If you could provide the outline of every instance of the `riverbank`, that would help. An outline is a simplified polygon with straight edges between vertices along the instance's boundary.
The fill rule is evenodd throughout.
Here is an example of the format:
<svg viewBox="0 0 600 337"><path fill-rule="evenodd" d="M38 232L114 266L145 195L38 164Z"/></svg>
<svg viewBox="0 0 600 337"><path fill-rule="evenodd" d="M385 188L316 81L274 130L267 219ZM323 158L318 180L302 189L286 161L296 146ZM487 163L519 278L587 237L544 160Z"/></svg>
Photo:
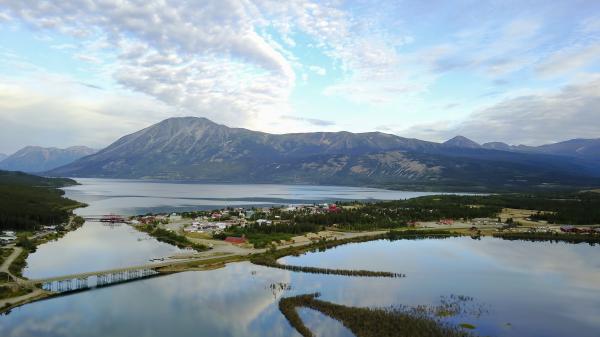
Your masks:
<svg viewBox="0 0 600 337"><path fill-rule="evenodd" d="M5 275L8 277L0 280L0 307L0 313L4 312L18 306L48 297L50 293L28 283L26 278L22 275L23 270L27 265L26 261L30 253L35 252L38 246L48 242L60 239L69 232L73 231L81 227L84 222L83 218L76 216L71 216L67 224L60 231L52 232L51 231L34 234L21 233L16 243L5 247L12 250L11 254L5 258L0 268L0 275Z"/></svg>
<svg viewBox="0 0 600 337"><path fill-rule="evenodd" d="M379 240L409 240L433 238L445 238L459 236L474 235L469 231L452 231L417 229L400 229L402 230L362 232L340 232L340 236L333 237L315 242L309 241L286 246L274 247L268 250L251 248L243 249L243 253L236 253L213 251L205 251L195 254L196 257L177 259L164 263L162 267L157 267L156 271L163 275L189 271L201 271L212 270L224 267L229 263L248 261L260 265L298 272L302 272L365 277L404 277L404 274L364 270L350 270L292 266L281 264L278 260L287 256L295 256L312 251L322 251L342 245ZM47 291L34 287L30 293L17 297L0 300L0 313L22 305L62 294ZM25 279L17 278L17 281L9 285L13 286L29 282ZM491 233L478 233L479 236L496 236ZM553 237L547 241L560 241L560 237ZM10 255L21 254L17 249ZM564 242L572 242L567 236ZM530 233L528 239L532 238L535 233ZM540 235L537 239L541 240L546 237ZM344 234L349 237L340 238Z"/></svg>
<svg viewBox="0 0 600 337"><path fill-rule="evenodd" d="M274 251L268 252L263 249L256 249L252 248L248 252L241 254L222 253L211 251L205 251L199 254L194 258L185 259L182 261L174 260L170 262L162 263L168 265L156 268L156 270L163 275L188 271L195 271L210 270L223 267L229 263L244 261L251 261L258 258L263 254L272 254ZM13 298L8 298L0 300L0 313L5 312L13 308L43 299L49 298L61 294L42 290L36 287L30 294ZM352 242L361 242L382 239L381 232L367 232L363 233L351 233L352 237L346 240L337 240L327 241L327 247L330 248ZM323 242L317 243L308 242L304 245L282 248L279 254L281 257L315 249L324 249ZM31 283L24 279L18 278L16 282L13 282L10 286L26 283L31 288ZM346 275L351 275L352 271L347 271Z"/></svg>

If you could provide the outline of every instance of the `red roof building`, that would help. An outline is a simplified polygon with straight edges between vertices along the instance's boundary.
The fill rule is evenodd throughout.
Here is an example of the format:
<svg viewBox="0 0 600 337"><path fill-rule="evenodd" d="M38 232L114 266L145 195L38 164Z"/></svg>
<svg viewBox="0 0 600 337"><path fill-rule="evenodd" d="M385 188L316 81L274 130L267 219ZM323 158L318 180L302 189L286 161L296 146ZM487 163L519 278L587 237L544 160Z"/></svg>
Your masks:
<svg viewBox="0 0 600 337"><path fill-rule="evenodd" d="M341 209L336 206L338 205L334 204L332 204L328 206L328 211L331 212L339 212Z"/></svg>
<svg viewBox="0 0 600 337"><path fill-rule="evenodd" d="M242 244L247 242L247 239L244 237L226 237L225 241L234 244Z"/></svg>

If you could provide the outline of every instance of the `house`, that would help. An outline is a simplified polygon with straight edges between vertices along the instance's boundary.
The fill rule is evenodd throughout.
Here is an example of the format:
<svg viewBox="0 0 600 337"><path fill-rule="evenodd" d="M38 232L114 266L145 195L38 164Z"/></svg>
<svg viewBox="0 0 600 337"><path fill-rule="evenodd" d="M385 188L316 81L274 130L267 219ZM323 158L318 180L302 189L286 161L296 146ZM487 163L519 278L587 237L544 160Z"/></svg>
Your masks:
<svg viewBox="0 0 600 337"><path fill-rule="evenodd" d="M229 224L227 223L221 222L219 222L215 224L219 230L223 230L227 228L228 226L229 228Z"/></svg>
<svg viewBox="0 0 600 337"><path fill-rule="evenodd" d="M260 226L266 225L270 225L273 223L269 220L263 219L258 219L257 221L256 219L256 224Z"/></svg>
<svg viewBox="0 0 600 337"><path fill-rule="evenodd" d="M234 244L243 244L247 242L247 239L244 237L225 237L227 238L223 241L228 242Z"/></svg>
<svg viewBox="0 0 600 337"><path fill-rule="evenodd" d="M336 204L332 204L328 206L328 211L331 212L337 213L338 212L341 210Z"/></svg>
<svg viewBox="0 0 600 337"><path fill-rule="evenodd" d="M6 244L13 243L16 239L16 237L15 236L11 236L3 235L4 236L0 236L0 244Z"/></svg>
<svg viewBox="0 0 600 337"><path fill-rule="evenodd" d="M438 224L447 225L452 225L454 221L451 219L440 219L438 222Z"/></svg>

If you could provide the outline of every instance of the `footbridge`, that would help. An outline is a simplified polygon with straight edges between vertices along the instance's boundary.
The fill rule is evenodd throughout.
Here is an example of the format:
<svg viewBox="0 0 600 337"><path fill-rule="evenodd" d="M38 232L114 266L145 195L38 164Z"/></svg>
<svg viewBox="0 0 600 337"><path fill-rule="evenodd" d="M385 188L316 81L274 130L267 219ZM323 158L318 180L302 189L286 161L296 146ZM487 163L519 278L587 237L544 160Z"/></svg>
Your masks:
<svg viewBox="0 0 600 337"><path fill-rule="evenodd" d="M41 285L44 290L62 293L112 285L150 277L160 274L158 269L161 268L183 264L195 261L199 261L207 258L196 258L194 259L185 259L127 267L98 271L88 272L44 278L24 280L18 283L26 285Z"/></svg>

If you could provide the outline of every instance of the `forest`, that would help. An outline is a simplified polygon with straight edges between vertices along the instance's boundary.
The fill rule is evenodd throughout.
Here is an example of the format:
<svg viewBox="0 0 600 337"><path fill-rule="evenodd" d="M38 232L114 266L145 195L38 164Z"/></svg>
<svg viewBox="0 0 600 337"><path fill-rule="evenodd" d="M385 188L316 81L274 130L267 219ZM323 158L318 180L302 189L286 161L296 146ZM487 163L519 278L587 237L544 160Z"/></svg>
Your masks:
<svg viewBox="0 0 600 337"><path fill-rule="evenodd" d="M44 225L58 225L67 221L73 209L84 206L80 203L63 197L64 192L56 188L76 184L75 180L60 178L45 178L18 172L0 171L0 230L34 230Z"/></svg>
<svg viewBox="0 0 600 337"><path fill-rule="evenodd" d="M511 208L539 210L532 218L555 223L579 225L591 225L600 223L600 193L590 192L554 192L550 193L526 193L479 195L435 195L403 200L376 202L338 202L338 210L334 212L324 211L315 213L310 209L301 209L290 212L285 212L278 208L273 208L269 214L262 213L254 215L274 221L272 225L262 226L251 223L244 227L232 227L217 238L243 235L258 248L266 247L271 241L288 240L294 236L310 232L316 232L328 228L337 228L347 230L364 230L393 229L407 227L413 222L422 221L437 221L441 219L459 219L468 220L476 218L496 218L503 208Z"/></svg>

